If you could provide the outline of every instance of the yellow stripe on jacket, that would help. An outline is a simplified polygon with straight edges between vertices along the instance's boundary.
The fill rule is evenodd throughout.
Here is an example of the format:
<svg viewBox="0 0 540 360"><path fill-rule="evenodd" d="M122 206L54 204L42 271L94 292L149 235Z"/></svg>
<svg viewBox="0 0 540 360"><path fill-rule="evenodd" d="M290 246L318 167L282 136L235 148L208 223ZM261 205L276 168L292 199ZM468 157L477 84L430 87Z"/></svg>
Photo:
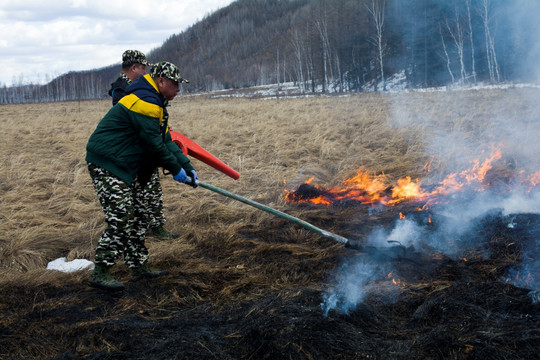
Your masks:
<svg viewBox="0 0 540 360"><path fill-rule="evenodd" d="M142 115L158 118L161 125L163 117L163 108L158 105L149 103L140 99L136 95L132 93L123 97L119 102L121 104L131 111L135 112Z"/></svg>

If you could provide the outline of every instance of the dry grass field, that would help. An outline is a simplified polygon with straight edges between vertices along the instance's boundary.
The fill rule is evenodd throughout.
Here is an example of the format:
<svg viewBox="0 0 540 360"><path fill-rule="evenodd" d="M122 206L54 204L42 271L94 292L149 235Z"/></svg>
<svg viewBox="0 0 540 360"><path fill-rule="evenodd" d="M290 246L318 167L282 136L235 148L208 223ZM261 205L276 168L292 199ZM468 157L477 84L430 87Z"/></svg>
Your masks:
<svg viewBox="0 0 540 360"><path fill-rule="evenodd" d="M399 272L403 284L391 302L385 295L396 292L388 281L376 281L375 290L348 313L322 311L323 295L339 268L349 259L374 255L346 247L285 220L200 187L196 189L174 182L170 176L162 176L167 230L180 234L180 239L164 241L147 238L151 266L170 270L170 276L130 284L128 270L121 262L113 269L116 278L126 283L127 291L115 295L86 286L89 271L68 273L46 270L47 263L60 257L92 260L94 248L106 224L84 161L86 141L110 106L109 100L21 105L0 106L0 359L403 359L407 358L456 359L522 359L537 353L540 336L540 305L532 302L527 290L502 281L509 267L522 261L521 240L533 241L527 236L517 236L489 222L485 227L491 256L473 251L466 262L438 254L415 254L405 257L376 255L380 261L391 263ZM172 128L190 137L242 174L236 181L193 158L200 180L301 218L319 227L363 244L376 227L393 225L401 212L414 211L417 205L405 202L374 213L369 206L351 203L327 206L285 201L285 190L293 191L312 176L314 183L328 188L338 186L362 168L374 174L384 174L389 185L406 176L433 184L467 163L493 143L503 143L514 164L530 173L540 170L538 158L538 126L540 90L527 88L462 91L268 99L212 98L208 96L181 96L174 100L169 110ZM530 214L527 221L537 228L539 219Z"/></svg>

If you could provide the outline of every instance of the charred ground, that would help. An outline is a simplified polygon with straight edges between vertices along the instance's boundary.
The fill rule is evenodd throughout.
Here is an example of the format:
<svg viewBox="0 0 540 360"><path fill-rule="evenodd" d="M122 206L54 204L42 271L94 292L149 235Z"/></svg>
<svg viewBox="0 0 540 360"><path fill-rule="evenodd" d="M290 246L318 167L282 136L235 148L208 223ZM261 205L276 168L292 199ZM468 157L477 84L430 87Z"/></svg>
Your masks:
<svg viewBox="0 0 540 360"><path fill-rule="evenodd" d="M521 359L534 357L537 352L540 333L540 306L533 303L528 289L516 287L505 281L509 267L520 263L526 242L534 242L539 234L528 231L531 225L540 225L540 216L523 214L514 217L517 227L509 228L504 217L495 214L483 220L484 226L469 234L484 242L491 255L470 253L467 259L451 259L442 255L421 253L401 247L382 249L348 249L311 235L280 220L267 219L262 227L241 229L244 235L225 248L213 252L211 246L202 244L186 261L193 267L196 257L209 259L213 269L186 269L164 262L153 265L170 268L172 275L162 279L128 284L126 292L113 294L86 287L85 274L71 275L57 273L55 282L29 289L27 285L12 284L3 288L2 304L2 358L97 359L256 359L453 358ZM387 280L375 284L377 290L348 314L330 311L326 317L321 308L322 292L329 275L343 262L358 257L391 263L404 284L398 286ZM350 205L343 207L303 209L309 220L318 223L334 221L333 230L350 237L362 238L363 233L347 234L351 218L359 218L373 226L386 226L389 221L408 209L405 205L386 210L383 216L358 216L364 209ZM271 285L257 282L257 268ZM121 270L116 275L128 281L127 273Z"/></svg>

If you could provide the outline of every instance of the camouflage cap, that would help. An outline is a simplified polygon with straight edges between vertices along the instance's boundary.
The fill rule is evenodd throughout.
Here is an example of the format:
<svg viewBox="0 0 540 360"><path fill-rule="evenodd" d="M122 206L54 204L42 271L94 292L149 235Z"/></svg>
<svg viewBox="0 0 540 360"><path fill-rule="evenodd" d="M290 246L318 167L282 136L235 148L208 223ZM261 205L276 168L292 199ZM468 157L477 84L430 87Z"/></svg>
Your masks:
<svg viewBox="0 0 540 360"><path fill-rule="evenodd" d="M146 56L141 52L137 50L126 50L122 55L122 60L124 67L125 65L140 64L145 65L149 65L148 61L146 60Z"/></svg>
<svg viewBox="0 0 540 360"><path fill-rule="evenodd" d="M163 61L153 64L150 73L151 77L155 78L162 77L168 78L174 81L179 82L186 83L190 82L186 79L183 79L180 75L180 71L177 66L169 62L165 61Z"/></svg>

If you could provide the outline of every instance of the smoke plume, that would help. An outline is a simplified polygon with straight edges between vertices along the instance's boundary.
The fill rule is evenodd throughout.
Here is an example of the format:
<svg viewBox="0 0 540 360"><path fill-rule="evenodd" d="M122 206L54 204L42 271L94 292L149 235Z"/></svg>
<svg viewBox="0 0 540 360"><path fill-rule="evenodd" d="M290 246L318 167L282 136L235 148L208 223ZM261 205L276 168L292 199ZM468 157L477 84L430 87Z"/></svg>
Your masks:
<svg viewBox="0 0 540 360"><path fill-rule="evenodd" d="M478 105L467 96L467 90L456 91L446 96L437 96L439 103L415 104L415 110L403 102L395 101L391 123L397 129L433 129L423 141L425 152L434 156L436 170L421 181L425 184L437 184L449 173L462 171L487 158L497 149L500 153L483 179L471 181L464 190L444 197L444 202L432 205L429 210L434 222L427 225L424 217L407 214L407 219L397 219L392 229L378 229L368 236L367 244L379 248L389 247L397 244L420 252L437 253L457 260L472 251L488 259L491 254L488 246L490 233L494 228L502 228L508 231L521 231L516 236L529 238L524 249L523 263L511 269L503 280L531 290L530 295L533 301L540 301L540 255L538 250L540 243L540 226L538 222L530 226L520 214L540 215L540 192L538 182L529 182L527 177L540 174L540 140L540 103L537 91L525 88L512 90L513 96L506 98L505 88L493 90L485 96L497 96L487 101L492 105L479 112ZM349 260L335 275L334 286L329 287L324 296L322 307L326 315L331 310L347 313L356 307L374 288L374 284L385 279L385 272L391 271L383 264L358 260ZM429 109L433 107L448 107L448 119L432 118Z"/></svg>

